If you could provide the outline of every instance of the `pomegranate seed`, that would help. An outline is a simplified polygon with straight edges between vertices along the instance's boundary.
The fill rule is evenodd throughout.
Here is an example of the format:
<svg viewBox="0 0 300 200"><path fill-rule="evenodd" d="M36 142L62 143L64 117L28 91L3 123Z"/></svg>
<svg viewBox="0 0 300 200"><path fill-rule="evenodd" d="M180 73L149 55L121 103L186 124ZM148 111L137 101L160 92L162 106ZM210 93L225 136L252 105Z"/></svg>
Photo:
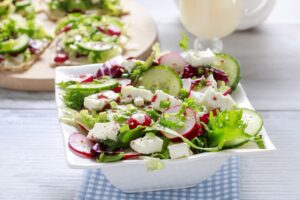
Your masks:
<svg viewBox="0 0 300 200"><path fill-rule="evenodd" d="M116 93L120 93L122 88L120 85L115 88L112 90Z"/></svg>
<svg viewBox="0 0 300 200"><path fill-rule="evenodd" d="M132 118L131 117L128 121L129 128L132 129L136 128L139 124L140 125L138 121Z"/></svg>
<svg viewBox="0 0 300 200"><path fill-rule="evenodd" d="M58 53L54 59L55 62L58 63L64 63L67 59L68 61L68 55L64 53Z"/></svg>

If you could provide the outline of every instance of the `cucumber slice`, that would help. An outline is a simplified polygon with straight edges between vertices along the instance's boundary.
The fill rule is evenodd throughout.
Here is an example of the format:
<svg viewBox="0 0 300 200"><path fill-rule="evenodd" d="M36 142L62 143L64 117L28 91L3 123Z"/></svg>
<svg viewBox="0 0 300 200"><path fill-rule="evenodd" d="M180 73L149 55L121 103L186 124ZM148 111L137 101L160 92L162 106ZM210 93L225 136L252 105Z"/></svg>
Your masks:
<svg viewBox="0 0 300 200"><path fill-rule="evenodd" d="M155 92L157 90L161 90L169 94L174 96L178 96L182 87L182 81L178 74L172 69L170 67L166 66L156 66L151 68L142 74L138 82L138 85L143 86L147 89L152 90L150 91Z"/></svg>
<svg viewBox="0 0 300 200"><path fill-rule="evenodd" d="M114 88L118 86L118 82L117 80L109 79L111 80L107 80L101 83L93 83L77 84L71 85L66 88L66 90L70 90L85 91L92 91L96 93L101 91L114 89Z"/></svg>
<svg viewBox="0 0 300 200"><path fill-rule="evenodd" d="M77 44L78 47L84 50L91 51L100 52L109 50L113 48L113 44L106 43L104 42L95 41L91 41L89 42L81 42Z"/></svg>
<svg viewBox="0 0 300 200"><path fill-rule="evenodd" d="M237 138L233 140L226 142L223 147L225 149L231 149L241 146L246 143L249 142L249 139L245 137L239 137L241 138Z"/></svg>
<svg viewBox="0 0 300 200"><path fill-rule="evenodd" d="M245 130L245 132L251 135L255 135L259 133L263 126L263 120L261 115L257 112L256 111L244 108L243 109L243 114L242 119L244 122L244 123L248 124L248 125Z"/></svg>
<svg viewBox="0 0 300 200"><path fill-rule="evenodd" d="M2 43L0 49L0 53L16 53L24 51L27 47L29 43L29 36L24 34L25 35L22 35L16 39L11 39Z"/></svg>
<svg viewBox="0 0 300 200"><path fill-rule="evenodd" d="M16 8L18 9L26 7L30 5L31 3L31 1L29 0L22 0L24 1L19 1L15 3Z"/></svg>
<svg viewBox="0 0 300 200"><path fill-rule="evenodd" d="M235 59L229 55L225 54L216 54L217 63L212 67L219 69L223 71L227 74L229 81L228 85L234 90L237 86L239 82L240 78L240 68L238 63L236 59Z"/></svg>
<svg viewBox="0 0 300 200"><path fill-rule="evenodd" d="M259 133L263 126L263 121L261 115L255 111L249 109L243 108L243 113L242 120L248 125L245 130L245 133L256 136L255 135L259 134ZM224 146L225 149L229 149L238 147L248 142L250 138L244 137L242 135L239 137L235 138L235 139L225 143Z"/></svg>
<svg viewBox="0 0 300 200"><path fill-rule="evenodd" d="M80 110L83 106L85 96L86 97L93 94L106 90L114 89L118 85L118 81L114 80L107 80L100 83L95 83L79 84L71 85L66 88L66 91L64 97L64 103L65 103L67 107L77 110Z"/></svg>

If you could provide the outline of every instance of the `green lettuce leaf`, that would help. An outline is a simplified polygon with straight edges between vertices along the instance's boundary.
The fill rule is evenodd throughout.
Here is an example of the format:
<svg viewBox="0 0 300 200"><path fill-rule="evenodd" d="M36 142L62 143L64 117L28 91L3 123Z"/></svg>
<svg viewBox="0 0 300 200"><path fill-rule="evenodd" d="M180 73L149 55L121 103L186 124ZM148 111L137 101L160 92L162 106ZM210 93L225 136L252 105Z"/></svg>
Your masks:
<svg viewBox="0 0 300 200"><path fill-rule="evenodd" d="M261 149L264 146L261 139L258 138L261 136L253 136L245 133L245 129L248 125L243 122L242 117L243 113L242 109L235 109L231 110L227 110L222 112L218 112L215 117L212 112L210 112L209 121L208 125L203 124L207 132L207 141L209 147L219 147L220 149L233 148L240 146L250 141L255 141Z"/></svg>

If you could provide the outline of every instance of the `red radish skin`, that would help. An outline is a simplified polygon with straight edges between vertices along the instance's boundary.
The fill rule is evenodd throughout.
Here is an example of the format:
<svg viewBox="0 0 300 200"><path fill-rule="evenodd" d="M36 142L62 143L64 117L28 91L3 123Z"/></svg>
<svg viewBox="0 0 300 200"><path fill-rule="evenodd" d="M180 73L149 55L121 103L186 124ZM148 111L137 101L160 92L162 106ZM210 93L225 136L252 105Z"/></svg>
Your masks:
<svg viewBox="0 0 300 200"><path fill-rule="evenodd" d="M232 89L230 88L222 94L225 96L226 96L232 93Z"/></svg>
<svg viewBox="0 0 300 200"><path fill-rule="evenodd" d="M126 86L131 85L131 80L129 79L118 79L119 85L114 89L113 90L114 92L119 93L120 93L123 86Z"/></svg>
<svg viewBox="0 0 300 200"><path fill-rule="evenodd" d="M110 25L109 28L106 29L102 26L97 27L98 30L103 33L111 36L120 36L121 34L121 32L119 28L113 25Z"/></svg>
<svg viewBox="0 0 300 200"><path fill-rule="evenodd" d="M78 126L87 133L89 132L89 129L84 125L80 122L77 122Z"/></svg>
<svg viewBox="0 0 300 200"><path fill-rule="evenodd" d="M78 76L79 82L84 83L88 83L93 81L94 80L94 76L91 74L82 74L84 75L80 75Z"/></svg>
<svg viewBox="0 0 300 200"><path fill-rule="evenodd" d="M138 157L143 154L133 152L131 153L125 153L123 157L123 159L127 160L128 159L133 159Z"/></svg>
<svg viewBox="0 0 300 200"><path fill-rule="evenodd" d="M68 24L68 25L61 29L57 34L58 35L62 33L70 31L72 28L72 24Z"/></svg>
<svg viewBox="0 0 300 200"><path fill-rule="evenodd" d="M199 135L202 132L199 132L200 127L198 126L200 125L196 124L196 116L193 110L189 108L187 108L185 112L187 117L186 123L184 127L175 131L177 132L186 138L191 139ZM162 132L165 136L173 141L181 141L181 139L180 138L173 135L167 134L169 133ZM179 111L180 107L181 106L175 106L164 112L167 113L176 113Z"/></svg>
<svg viewBox="0 0 300 200"><path fill-rule="evenodd" d="M203 135L205 132L203 126L200 124L198 124L196 123L193 129L194 130L189 131L191 132L187 134L185 134L182 136L190 140L196 137ZM172 140L170 141L177 142L181 142L182 140L183 139L177 137L177 138L170 139Z"/></svg>
<svg viewBox="0 0 300 200"><path fill-rule="evenodd" d="M208 124L209 120L209 117L210 113L206 113L201 116L199 118L200 121L206 124ZM212 111L214 116L218 115L217 114L217 109L213 109Z"/></svg>
<svg viewBox="0 0 300 200"><path fill-rule="evenodd" d="M151 118L149 118L151 117L145 114L143 114L141 115L144 115L144 121L145 122L141 123L136 119L135 120L135 115L137 115L137 114L135 114L133 115L129 118L127 122L129 126L130 129L133 129L137 127L138 126L150 126L152 122ZM139 115L140 115L139 113L138 116Z"/></svg>
<svg viewBox="0 0 300 200"><path fill-rule="evenodd" d="M60 64L63 63L68 60L68 55L65 53L59 53L55 56L54 61L55 62Z"/></svg>
<svg viewBox="0 0 300 200"><path fill-rule="evenodd" d="M186 62L184 58L179 54L174 52L171 52L161 56L158 60L159 65L163 65L168 66L175 70L177 73L182 74L187 63Z"/></svg>
<svg viewBox="0 0 300 200"><path fill-rule="evenodd" d="M89 158L93 158L93 154L91 152L92 146L93 148L94 143L87 139L86 136L83 135L79 133L74 133L69 136L68 145L70 149L71 150L76 154L82 157Z"/></svg>

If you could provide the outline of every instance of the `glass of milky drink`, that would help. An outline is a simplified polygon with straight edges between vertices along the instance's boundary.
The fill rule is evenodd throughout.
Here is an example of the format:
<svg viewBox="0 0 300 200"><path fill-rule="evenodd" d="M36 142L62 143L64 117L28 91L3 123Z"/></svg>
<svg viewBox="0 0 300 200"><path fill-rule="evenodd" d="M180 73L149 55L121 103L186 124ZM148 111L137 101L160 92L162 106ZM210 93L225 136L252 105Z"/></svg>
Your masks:
<svg viewBox="0 0 300 200"><path fill-rule="evenodd" d="M204 50L208 48L215 52L220 52L223 46L222 43L221 38L226 36L232 33L236 29L239 24L241 16L242 10L242 0L179 0L180 17L182 22L185 28L191 33L197 37L194 43L194 48L198 50Z"/></svg>

